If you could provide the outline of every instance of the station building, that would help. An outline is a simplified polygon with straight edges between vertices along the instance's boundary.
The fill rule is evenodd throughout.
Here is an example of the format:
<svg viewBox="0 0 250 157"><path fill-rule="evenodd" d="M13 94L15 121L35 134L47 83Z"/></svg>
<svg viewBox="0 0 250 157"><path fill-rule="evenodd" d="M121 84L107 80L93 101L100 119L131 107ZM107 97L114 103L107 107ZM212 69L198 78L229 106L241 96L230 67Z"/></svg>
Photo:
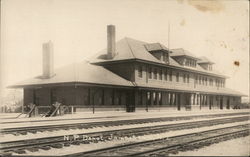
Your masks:
<svg viewBox="0 0 250 157"><path fill-rule="evenodd" d="M213 68L214 63L205 57L197 57L188 51L181 48L177 49L169 49L161 43L149 43L126 37L116 42L115 37L115 26L110 24L107 28L107 48L99 52L92 58L86 61L65 66L54 70L53 63L53 42L43 43L43 74L16 84L11 86L13 88L23 88L24 92L24 105L31 103L38 105L39 109L47 108L53 103L58 102L64 105L69 106L76 111L100 111L109 110L133 112L137 110L143 110L148 111L157 109L161 110L165 109L180 110L211 109L229 109L240 103L242 94L225 86L227 77L215 71Z"/></svg>

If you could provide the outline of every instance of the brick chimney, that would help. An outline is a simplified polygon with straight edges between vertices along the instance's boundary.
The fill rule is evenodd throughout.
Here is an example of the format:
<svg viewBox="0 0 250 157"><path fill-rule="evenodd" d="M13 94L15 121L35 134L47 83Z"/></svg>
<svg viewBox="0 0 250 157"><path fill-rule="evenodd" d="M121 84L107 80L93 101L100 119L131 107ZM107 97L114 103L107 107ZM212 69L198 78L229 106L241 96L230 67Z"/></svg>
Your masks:
<svg viewBox="0 0 250 157"><path fill-rule="evenodd" d="M54 74L53 56L53 43L50 41L46 43L43 43L43 73L42 78L46 79L51 78Z"/></svg>
<svg viewBox="0 0 250 157"><path fill-rule="evenodd" d="M115 56L116 52L115 37L116 36L115 33L115 26L113 25L108 25L107 28L107 59L111 59Z"/></svg>

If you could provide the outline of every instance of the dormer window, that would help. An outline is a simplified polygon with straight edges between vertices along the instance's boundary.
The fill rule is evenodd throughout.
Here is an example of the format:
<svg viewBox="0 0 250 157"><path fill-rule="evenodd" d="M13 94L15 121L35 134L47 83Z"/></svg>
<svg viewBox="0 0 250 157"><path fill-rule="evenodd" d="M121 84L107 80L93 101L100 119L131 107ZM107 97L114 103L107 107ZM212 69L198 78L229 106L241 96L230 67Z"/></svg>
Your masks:
<svg viewBox="0 0 250 157"><path fill-rule="evenodd" d="M148 44L144 45L147 51L152 54L155 58L164 63L168 64L169 62L169 54L170 52L168 48L167 48L163 45L159 43L150 43L152 44Z"/></svg>
<svg viewBox="0 0 250 157"><path fill-rule="evenodd" d="M188 58L183 58L184 62L183 63L184 66L192 67L196 67L196 60L195 60Z"/></svg>
<svg viewBox="0 0 250 157"><path fill-rule="evenodd" d="M191 67L195 68L197 64L197 61L200 59L191 53L181 48L177 49L172 49L171 52L174 52L170 54L171 57L180 64L184 66Z"/></svg>
<svg viewBox="0 0 250 157"><path fill-rule="evenodd" d="M205 57L201 57L199 61L198 62L199 65L204 69L210 71L212 71L212 64L215 64L209 60Z"/></svg>

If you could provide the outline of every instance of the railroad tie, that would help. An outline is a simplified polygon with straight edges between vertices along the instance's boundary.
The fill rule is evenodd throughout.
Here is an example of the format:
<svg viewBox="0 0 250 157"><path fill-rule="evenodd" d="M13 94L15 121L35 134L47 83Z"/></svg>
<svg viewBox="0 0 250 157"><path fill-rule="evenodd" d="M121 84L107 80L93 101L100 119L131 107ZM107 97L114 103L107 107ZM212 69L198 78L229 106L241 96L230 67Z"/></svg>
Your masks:
<svg viewBox="0 0 250 157"><path fill-rule="evenodd" d="M49 145L53 148L63 148L63 144L57 143L59 144L55 144Z"/></svg>
<svg viewBox="0 0 250 157"><path fill-rule="evenodd" d="M50 150L52 148L49 146L40 146L39 149L46 150Z"/></svg>
<svg viewBox="0 0 250 157"><path fill-rule="evenodd" d="M27 150L31 152L35 152L39 150L39 148L35 147L31 147L33 148L27 148Z"/></svg>
<svg viewBox="0 0 250 157"><path fill-rule="evenodd" d="M19 150L14 150L15 153L20 154L25 154L26 152L26 151L22 149L17 149Z"/></svg>

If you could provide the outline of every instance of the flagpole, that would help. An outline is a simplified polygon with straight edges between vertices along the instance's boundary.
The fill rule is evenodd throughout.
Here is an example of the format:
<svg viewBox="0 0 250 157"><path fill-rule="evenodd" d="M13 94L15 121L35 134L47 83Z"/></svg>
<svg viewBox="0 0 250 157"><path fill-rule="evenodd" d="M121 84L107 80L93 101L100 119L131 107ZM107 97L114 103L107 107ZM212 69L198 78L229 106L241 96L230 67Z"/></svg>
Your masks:
<svg viewBox="0 0 250 157"><path fill-rule="evenodd" d="M170 51L170 22L168 22L168 48Z"/></svg>

